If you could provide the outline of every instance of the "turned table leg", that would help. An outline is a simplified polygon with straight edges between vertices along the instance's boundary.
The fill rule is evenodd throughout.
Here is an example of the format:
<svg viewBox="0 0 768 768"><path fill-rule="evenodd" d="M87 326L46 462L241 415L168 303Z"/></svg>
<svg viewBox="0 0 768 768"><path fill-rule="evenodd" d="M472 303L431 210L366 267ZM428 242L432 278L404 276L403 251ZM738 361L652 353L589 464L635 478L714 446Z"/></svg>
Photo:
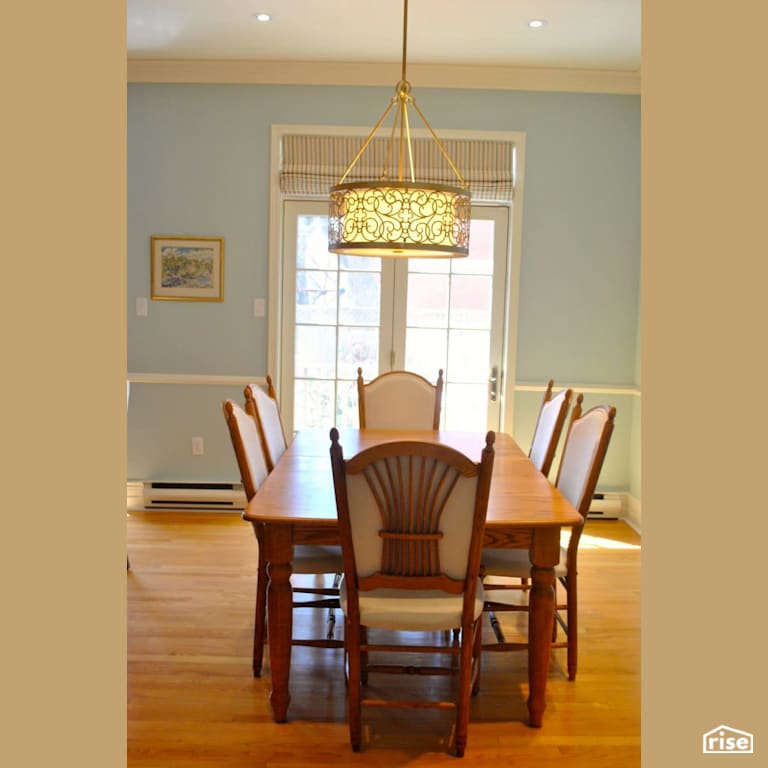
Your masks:
<svg viewBox="0 0 768 768"><path fill-rule="evenodd" d="M268 613L267 619L272 686L270 700L273 710L273 719L277 722L286 722L290 699L289 682L292 631L292 589L290 584L292 552L292 530L287 526L265 524L265 552L267 561L268 587L267 595Z"/></svg>
<svg viewBox="0 0 768 768"><path fill-rule="evenodd" d="M530 551L532 564L531 573L531 586L529 598L528 655L529 689L528 705L529 713L529 722L532 727L541 727L546 703L546 686L551 654L551 640L555 606L555 577L554 568L559 558L559 529L543 529L535 532L533 545Z"/></svg>

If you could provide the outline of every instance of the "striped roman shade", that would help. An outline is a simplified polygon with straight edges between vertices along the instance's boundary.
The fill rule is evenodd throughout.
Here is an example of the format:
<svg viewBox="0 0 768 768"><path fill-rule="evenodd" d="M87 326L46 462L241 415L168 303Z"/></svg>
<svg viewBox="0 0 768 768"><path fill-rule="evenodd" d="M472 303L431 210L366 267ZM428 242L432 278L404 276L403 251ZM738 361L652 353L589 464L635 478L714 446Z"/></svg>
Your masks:
<svg viewBox="0 0 768 768"><path fill-rule="evenodd" d="M284 194L318 196L327 196L330 188L337 183L363 144L364 137L360 136L286 134L282 137L280 179L280 189ZM513 160L514 143L502 141L462 139L441 140L448 154L468 184L473 201L506 202L514 199ZM414 173L417 181L457 185L458 179L435 143L431 138L412 138ZM350 182L380 178L386 160L388 137L375 137L345 180ZM396 146L393 151L394 157L389 159L389 179L398 179ZM410 166L403 169L403 179L410 180Z"/></svg>

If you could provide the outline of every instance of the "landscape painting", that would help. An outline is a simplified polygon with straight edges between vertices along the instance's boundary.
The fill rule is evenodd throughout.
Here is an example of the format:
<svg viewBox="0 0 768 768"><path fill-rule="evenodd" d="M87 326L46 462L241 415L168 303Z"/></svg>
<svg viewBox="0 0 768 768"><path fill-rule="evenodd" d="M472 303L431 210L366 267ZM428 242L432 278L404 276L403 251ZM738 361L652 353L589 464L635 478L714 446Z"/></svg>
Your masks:
<svg viewBox="0 0 768 768"><path fill-rule="evenodd" d="M224 238L173 236L151 236L151 298L157 300L212 301L223 301L223 276Z"/></svg>

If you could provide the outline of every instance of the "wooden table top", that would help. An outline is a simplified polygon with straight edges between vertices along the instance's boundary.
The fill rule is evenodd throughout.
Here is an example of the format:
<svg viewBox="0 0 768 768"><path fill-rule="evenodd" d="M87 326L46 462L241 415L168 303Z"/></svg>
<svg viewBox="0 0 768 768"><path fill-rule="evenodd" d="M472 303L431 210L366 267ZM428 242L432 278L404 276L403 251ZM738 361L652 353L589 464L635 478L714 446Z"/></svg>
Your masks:
<svg viewBox="0 0 768 768"><path fill-rule="evenodd" d="M337 520L329 451L331 442L328 429L307 429L299 432L246 508L243 517L250 522L321 525L336 526ZM496 432L495 457L486 523L486 529L494 529L574 526L582 521L581 516L550 482L535 467L509 434ZM400 440L436 441L451 446L478 462L485 443L485 432L376 430L361 430L354 428L341 428L339 440L346 459L371 445Z"/></svg>

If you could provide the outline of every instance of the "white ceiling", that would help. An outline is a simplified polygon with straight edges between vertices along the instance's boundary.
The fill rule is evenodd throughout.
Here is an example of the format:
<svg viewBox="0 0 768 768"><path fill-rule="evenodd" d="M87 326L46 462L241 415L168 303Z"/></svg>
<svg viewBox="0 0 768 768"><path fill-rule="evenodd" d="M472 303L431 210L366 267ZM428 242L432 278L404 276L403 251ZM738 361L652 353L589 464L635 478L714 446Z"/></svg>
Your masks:
<svg viewBox="0 0 768 768"><path fill-rule="evenodd" d="M403 0L127 0L127 39L129 60L241 60L288 62L400 62L402 56ZM407 63L426 64L575 69L640 72L640 0L410 0L408 14ZM274 20L266 24L255 22L253 14L262 11L271 14ZM526 23L535 17L548 20L543 29L531 30Z"/></svg>

